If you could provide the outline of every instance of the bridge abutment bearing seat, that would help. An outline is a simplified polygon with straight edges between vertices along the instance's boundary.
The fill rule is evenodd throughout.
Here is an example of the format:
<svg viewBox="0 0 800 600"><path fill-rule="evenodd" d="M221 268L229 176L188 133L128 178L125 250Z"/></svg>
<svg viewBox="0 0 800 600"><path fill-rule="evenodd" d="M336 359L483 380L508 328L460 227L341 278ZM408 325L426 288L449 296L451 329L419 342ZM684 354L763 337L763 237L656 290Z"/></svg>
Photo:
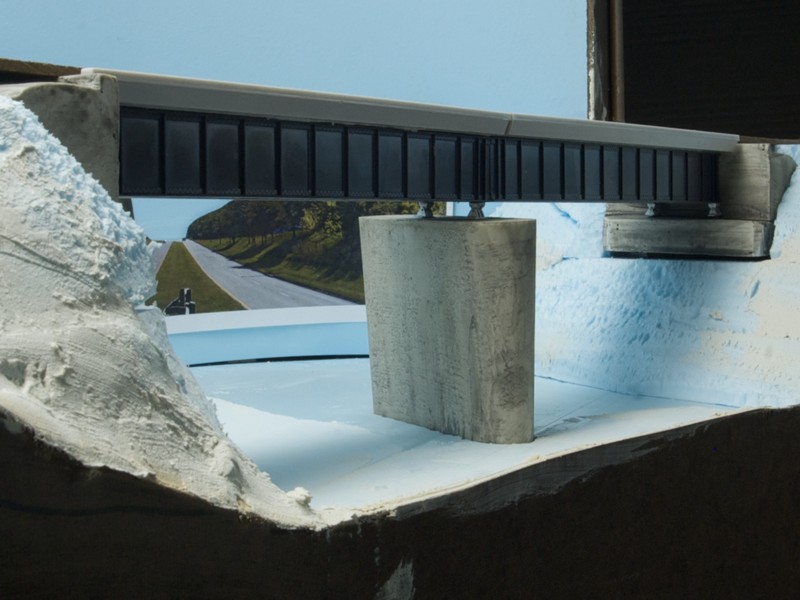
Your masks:
<svg viewBox="0 0 800 600"><path fill-rule="evenodd" d="M374 413L476 441L498 443L523 443L533 440L534 316L536 221L518 219L425 218L398 216L360 218Z"/></svg>

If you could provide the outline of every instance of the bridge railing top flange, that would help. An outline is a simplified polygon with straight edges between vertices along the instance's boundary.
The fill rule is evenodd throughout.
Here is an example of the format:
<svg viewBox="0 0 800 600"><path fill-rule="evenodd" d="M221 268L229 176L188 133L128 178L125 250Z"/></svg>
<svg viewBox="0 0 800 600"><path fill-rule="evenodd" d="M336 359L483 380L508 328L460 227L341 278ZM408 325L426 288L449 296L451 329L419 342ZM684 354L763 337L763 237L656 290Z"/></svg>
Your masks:
<svg viewBox="0 0 800 600"><path fill-rule="evenodd" d="M269 118L273 119L346 125L360 125L411 130L588 143L634 146L707 152L732 152L740 141L737 135L649 126L635 124L559 118L469 109L456 107L298 90L98 68L83 68L82 74L105 74L114 76L119 83L120 106Z"/></svg>

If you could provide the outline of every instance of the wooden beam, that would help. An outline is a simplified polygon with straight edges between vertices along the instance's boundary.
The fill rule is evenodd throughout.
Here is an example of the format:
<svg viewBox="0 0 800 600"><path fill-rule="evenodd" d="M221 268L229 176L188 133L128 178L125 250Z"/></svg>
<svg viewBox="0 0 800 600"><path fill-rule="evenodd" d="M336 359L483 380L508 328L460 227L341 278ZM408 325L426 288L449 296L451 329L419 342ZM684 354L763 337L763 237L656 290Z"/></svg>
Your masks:
<svg viewBox="0 0 800 600"><path fill-rule="evenodd" d="M39 81L55 81L62 76L79 74L81 69L77 67L65 66L2 58L0 58L0 84L19 83Z"/></svg>

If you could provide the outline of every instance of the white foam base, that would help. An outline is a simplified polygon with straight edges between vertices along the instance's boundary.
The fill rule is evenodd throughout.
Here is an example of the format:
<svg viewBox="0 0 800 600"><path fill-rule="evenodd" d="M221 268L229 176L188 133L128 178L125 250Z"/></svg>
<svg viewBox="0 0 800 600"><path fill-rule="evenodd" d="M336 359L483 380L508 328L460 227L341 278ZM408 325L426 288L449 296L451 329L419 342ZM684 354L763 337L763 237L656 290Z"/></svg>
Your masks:
<svg viewBox="0 0 800 600"><path fill-rule="evenodd" d="M750 409L659 398L630 396L541 378L536 378L535 428L536 438L532 443L503 445L472 442L373 414L368 360L363 358L321 361L257 363L194 368L194 376L216 404L218 416L230 438L272 478L273 482L286 491L301 485L312 494L311 507L320 510L333 508L367 512L393 507L415 499L440 494L527 465L578 450L695 423Z"/></svg>

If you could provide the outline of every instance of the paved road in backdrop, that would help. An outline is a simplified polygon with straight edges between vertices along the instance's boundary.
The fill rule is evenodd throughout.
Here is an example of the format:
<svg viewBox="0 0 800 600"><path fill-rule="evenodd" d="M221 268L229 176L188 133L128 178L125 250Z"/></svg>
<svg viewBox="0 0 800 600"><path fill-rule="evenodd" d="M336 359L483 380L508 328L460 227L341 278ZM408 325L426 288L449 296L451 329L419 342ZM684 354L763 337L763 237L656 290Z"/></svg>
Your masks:
<svg viewBox="0 0 800 600"><path fill-rule="evenodd" d="M185 240L185 246L208 276L240 302L250 309L353 304L351 302L268 276L242 266L190 240ZM199 303L202 299L192 298Z"/></svg>

